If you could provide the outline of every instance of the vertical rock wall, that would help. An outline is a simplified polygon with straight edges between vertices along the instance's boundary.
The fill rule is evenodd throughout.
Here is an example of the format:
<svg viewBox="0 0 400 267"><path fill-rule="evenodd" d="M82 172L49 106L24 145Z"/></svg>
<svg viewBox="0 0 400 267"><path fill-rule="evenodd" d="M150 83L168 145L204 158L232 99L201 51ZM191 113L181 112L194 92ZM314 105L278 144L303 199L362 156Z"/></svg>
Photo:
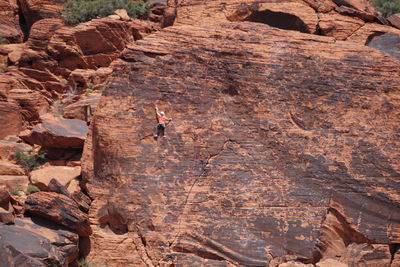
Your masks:
<svg viewBox="0 0 400 267"><path fill-rule="evenodd" d="M374 49L332 39L276 29L257 23L230 23L212 27L177 26L165 29L131 45L113 65L118 72L102 98L92 124L92 130L85 152L84 175L89 193L94 199L90 214L94 227L91 256L115 264L155 265L168 262L188 266L200 264L219 266L238 264L245 266L263 266L293 259L304 262L317 262L329 249L329 244L321 233L332 227L326 219L328 211L339 214L336 221L349 231L350 238L344 235L342 250L337 253L342 262L348 262L343 250L355 251L349 244L382 244L388 252L390 244L400 243L399 166L399 61ZM167 138L153 140L156 122L153 108L156 104L174 119L166 130ZM107 248L110 241L120 244L120 253L110 255ZM129 257L124 255L125 249L130 249ZM385 259L390 261L390 252Z"/></svg>

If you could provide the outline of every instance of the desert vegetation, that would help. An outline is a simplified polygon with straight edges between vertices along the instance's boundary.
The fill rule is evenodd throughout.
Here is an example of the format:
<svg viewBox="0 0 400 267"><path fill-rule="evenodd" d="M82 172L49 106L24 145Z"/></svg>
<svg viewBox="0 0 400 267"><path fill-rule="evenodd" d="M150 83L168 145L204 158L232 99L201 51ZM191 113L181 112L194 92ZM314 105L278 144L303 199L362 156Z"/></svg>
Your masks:
<svg viewBox="0 0 400 267"><path fill-rule="evenodd" d="M69 0L64 6L63 16L66 23L72 25L91 20L97 17L105 17L114 13L118 9L125 9L130 17L134 18L143 17L149 14L150 10L147 3L145 1L141 0L134 2L127 0L93 0L89 1L85 0Z"/></svg>
<svg viewBox="0 0 400 267"><path fill-rule="evenodd" d="M14 155L14 157L18 165L30 171L31 171L42 164L45 160L46 153L43 151L41 151L37 153L32 153L34 152L27 153L20 150L17 150Z"/></svg>
<svg viewBox="0 0 400 267"><path fill-rule="evenodd" d="M374 0L372 1L375 6L376 9L380 12L382 16L387 17L393 14L400 13L400 0Z"/></svg>

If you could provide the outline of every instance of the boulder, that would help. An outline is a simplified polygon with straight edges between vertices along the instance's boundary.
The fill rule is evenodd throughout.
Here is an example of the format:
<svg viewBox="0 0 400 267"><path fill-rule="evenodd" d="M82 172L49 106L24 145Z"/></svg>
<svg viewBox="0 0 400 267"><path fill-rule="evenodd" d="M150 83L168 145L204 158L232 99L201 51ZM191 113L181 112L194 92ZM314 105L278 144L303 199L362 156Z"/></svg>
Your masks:
<svg viewBox="0 0 400 267"><path fill-rule="evenodd" d="M20 138L27 142L31 144L37 144L43 147L48 148L60 148L64 149L73 148L82 148L88 129L86 123L80 120L70 119L65 119L49 115L42 118L42 123L37 125L29 132L21 133Z"/></svg>
<svg viewBox="0 0 400 267"><path fill-rule="evenodd" d="M373 48L355 42L337 41L333 38L274 28L261 23L247 22L230 22L217 25L195 26L176 24L130 45L113 67L114 72L90 124L91 132L85 144L82 166L86 189L93 202L89 210L90 218L97 222L95 232L90 238L93 245L89 255L93 260L110 259L109 264L136 266L156 265L170 256L175 265L196 266L207 260L214 260L215 265L269 266L273 259L294 256L293 261L314 262L324 221L334 199L337 203L334 208L342 214L335 225L344 228L343 256L347 251L348 242L367 245L400 243L399 180L398 118L400 106L397 96L400 90L399 60ZM166 128L167 138L154 139L154 104L174 119ZM129 257L119 257L107 247L126 234L133 241L129 243L120 242L120 251L129 250ZM215 6L213 2L206 8L199 4L199 12L210 13ZM104 203L114 203L112 211L116 219L110 223L108 206ZM361 252L355 256L361 265L367 256ZM360 19L342 16L359 22L359 27L365 23ZM202 18L196 12L192 18ZM96 234L103 229L106 234Z"/></svg>
<svg viewBox="0 0 400 267"><path fill-rule="evenodd" d="M13 213L9 211L4 209L5 208L0 207L0 223L7 224L14 224L14 220L15 220Z"/></svg>
<svg viewBox="0 0 400 267"><path fill-rule="evenodd" d="M44 191L49 191L49 185L52 179L54 179L63 186L67 186L72 180L78 178L81 173L81 167L53 166L49 166L34 170L30 173L31 183L35 185Z"/></svg>
<svg viewBox="0 0 400 267"><path fill-rule="evenodd" d="M69 197L76 202L81 210L85 212L87 212L89 209L91 203L91 199L83 193L81 192L80 188L80 186L78 190L72 192L66 189L66 187L64 186L55 179L51 179L50 184L49 182L48 189L49 191L58 193L66 196ZM74 180L73 181L77 182L78 181Z"/></svg>
<svg viewBox="0 0 400 267"><path fill-rule="evenodd" d="M25 175L25 170L18 165L12 163L7 161L4 161L0 160L0 175L14 175L18 176L19 175Z"/></svg>
<svg viewBox="0 0 400 267"><path fill-rule="evenodd" d="M64 226L76 232L81 236L89 236L92 232L87 214L79 210L79 207L73 200L66 196L52 192L37 192L39 193L32 194L28 196L25 202L25 210L27 214L47 219L56 223Z"/></svg>
<svg viewBox="0 0 400 267"><path fill-rule="evenodd" d="M110 15L107 17L115 20L121 20L121 17L115 14L111 14L113 15Z"/></svg>
<svg viewBox="0 0 400 267"><path fill-rule="evenodd" d="M171 26L174 24L176 17L176 8L168 7L163 9L162 16L163 16L162 21L161 27L163 28Z"/></svg>
<svg viewBox="0 0 400 267"><path fill-rule="evenodd" d="M10 196L9 191L8 191L6 186L0 186L0 205L3 204L7 204L10 200Z"/></svg>
<svg viewBox="0 0 400 267"><path fill-rule="evenodd" d="M10 102L6 101L1 101L0 99L0 123L2 126L0 129L0 139L1 139L8 135L18 134L21 131L22 127L22 121L21 110L18 104L14 101Z"/></svg>
<svg viewBox="0 0 400 267"><path fill-rule="evenodd" d="M91 118L92 116L95 112L101 95L97 93L98 94L91 94L76 102L66 106L63 110L63 117L69 119L76 119L88 122Z"/></svg>
<svg viewBox="0 0 400 267"><path fill-rule="evenodd" d="M72 194L76 192L80 192L81 190L81 186L80 188L79 181L76 179L75 179L71 181L68 185L66 189L69 194Z"/></svg>
<svg viewBox="0 0 400 267"><path fill-rule="evenodd" d="M63 185L56 179L52 178L49 183L47 187L48 191L53 192L60 194L62 194L68 197L72 196L71 195Z"/></svg>
<svg viewBox="0 0 400 267"><path fill-rule="evenodd" d="M390 33L385 33L372 38L367 44L369 47L373 47L382 51L396 58L400 59L400 32L399 34L388 32Z"/></svg>
<svg viewBox="0 0 400 267"><path fill-rule="evenodd" d="M10 192L15 189L19 189L24 190L27 188L29 181L28 177L27 176L19 175L0 175L0 186L6 186Z"/></svg>
<svg viewBox="0 0 400 267"><path fill-rule="evenodd" d="M78 236L75 234L59 226L43 220L26 218L15 220L15 225L0 225L0 252L7 255L7 257L2 257L2 266L52 266L56 267L67 266L75 260L78 256Z"/></svg>
<svg viewBox="0 0 400 267"><path fill-rule="evenodd" d="M129 21L131 19L128 14L126 10L124 9L117 9L116 11L115 9L115 14L119 16L123 21Z"/></svg>
<svg viewBox="0 0 400 267"><path fill-rule="evenodd" d="M400 13L396 13L398 14L394 14L388 17L387 20L395 27L399 29L400 29Z"/></svg>

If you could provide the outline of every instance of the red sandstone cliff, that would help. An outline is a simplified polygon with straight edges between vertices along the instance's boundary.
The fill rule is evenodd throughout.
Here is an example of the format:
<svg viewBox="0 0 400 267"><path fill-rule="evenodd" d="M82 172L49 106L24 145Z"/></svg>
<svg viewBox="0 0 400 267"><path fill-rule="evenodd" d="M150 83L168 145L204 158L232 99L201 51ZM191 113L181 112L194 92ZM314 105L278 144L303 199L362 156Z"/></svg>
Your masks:
<svg viewBox="0 0 400 267"><path fill-rule="evenodd" d="M226 9L239 6L250 9L249 22L229 22L222 10L223 2L214 1L206 3L180 3L176 26L165 29L130 45L113 65L118 70L101 99L86 146L84 172L89 194L94 200L89 212L94 230L90 256L100 260L110 260L114 265L151 266L165 265L190 266L278 266L302 266L301 263L327 266L333 262L354 266L363 262L369 266L392 266L399 241L399 146L397 121L399 116L399 59L367 46L371 32L363 28L381 28L398 35L399 31L391 27L341 15L330 9L326 10L327 21L317 17L312 8L300 1L266 1L255 8L234 2L225 4ZM268 12L304 15L301 32L276 29L259 20L259 12ZM154 130L153 110L155 103L175 119L167 129L168 138L156 141L152 137ZM313 35L326 21L334 25L329 38ZM115 247L132 252L122 258ZM342 21L358 23L358 27L343 25ZM285 7L301 5L304 11ZM352 36L360 36L356 42L350 41Z"/></svg>
<svg viewBox="0 0 400 267"><path fill-rule="evenodd" d="M0 150L0 221L11 225L0 224L0 255L10 266L42 264L49 266L74 265L78 256L111 266L373 266L400 266L399 141L398 133L400 76L399 30L381 18L367 0L207 1L190 0L160 1L147 21L108 18L98 19L72 27L64 25L59 12L63 2L21 0L0 5L2 25L0 32L9 44L0 45L0 62L5 70L0 76L0 132ZM25 173L13 163L12 155L17 148L28 149L21 139L8 135L18 135L36 149L46 149L50 162L41 169ZM55 99L62 99L65 105L75 102L61 112L66 118L84 120L91 123L82 160L82 180L78 175L82 145L87 130L85 122L44 115L47 109L57 110ZM167 138L154 139L155 124L154 109L155 104L173 118L166 131ZM9 190L34 183L45 191L26 196L10 196ZM82 97L82 92L90 86L105 87L98 106L98 96ZM76 87L73 97L69 90Z"/></svg>

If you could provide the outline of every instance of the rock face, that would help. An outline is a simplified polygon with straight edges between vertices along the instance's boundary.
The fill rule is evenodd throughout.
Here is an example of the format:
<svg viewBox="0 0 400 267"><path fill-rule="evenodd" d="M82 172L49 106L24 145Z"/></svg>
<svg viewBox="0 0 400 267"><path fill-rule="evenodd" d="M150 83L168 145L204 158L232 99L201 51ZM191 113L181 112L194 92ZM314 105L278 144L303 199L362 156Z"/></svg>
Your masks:
<svg viewBox="0 0 400 267"><path fill-rule="evenodd" d="M92 233L87 216L88 215L79 210L78 205L71 199L66 196L52 192L39 192L34 194L29 195L25 202L25 209L28 214L49 220L66 227L76 232L81 236L87 236Z"/></svg>
<svg viewBox="0 0 400 267"><path fill-rule="evenodd" d="M392 25L400 29L400 13L396 13L398 14L394 14L389 17L388 18L388 19Z"/></svg>
<svg viewBox="0 0 400 267"><path fill-rule="evenodd" d="M16 220L15 225L4 225L0 224L0 254L2 258L1 266L48 266L56 267L67 266L77 258L78 254L78 236L70 231L63 229L56 225L42 220L36 219L33 220L26 218Z"/></svg>
<svg viewBox="0 0 400 267"><path fill-rule="evenodd" d="M0 175L25 175L25 173L24 169L20 167L20 166L7 161L4 161L0 160Z"/></svg>
<svg viewBox="0 0 400 267"><path fill-rule="evenodd" d="M344 237L334 252L343 259L358 258L371 263L390 261L389 244L400 243L400 213L398 180L400 176L398 131L400 80L399 60L376 49L350 42L336 41L332 38L281 30L259 23L224 23L214 27L177 26L169 27L128 47L115 65L117 78L106 89L92 122L82 164L88 192L94 200L89 213L94 224L91 255L96 260L106 260L116 255L109 251L109 240L121 244L120 250L130 250L129 256L121 255L108 261L116 265L149 266L164 263L192 266L205 262L213 266L267 266L272 262L281 262L290 255L291 260L312 263L329 258L323 249L317 247L327 228L323 222L330 210L336 210L338 224L343 225ZM174 119L166 130L167 138L153 140L155 125L154 104ZM129 237L130 242L115 233ZM376 252L377 257L364 256Z"/></svg>
<svg viewBox="0 0 400 267"><path fill-rule="evenodd" d="M22 118L19 105L17 103L13 102L9 102L1 101L0 99L0 123L2 126L0 130L0 140L8 135L18 134L21 131L22 127Z"/></svg>
<svg viewBox="0 0 400 267"><path fill-rule="evenodd" d="M13 0L0 0L0 36L8 43L22 42L23 38L23 34L21 30L19 25L19 21L18 8L17 1Z"/></svg>

